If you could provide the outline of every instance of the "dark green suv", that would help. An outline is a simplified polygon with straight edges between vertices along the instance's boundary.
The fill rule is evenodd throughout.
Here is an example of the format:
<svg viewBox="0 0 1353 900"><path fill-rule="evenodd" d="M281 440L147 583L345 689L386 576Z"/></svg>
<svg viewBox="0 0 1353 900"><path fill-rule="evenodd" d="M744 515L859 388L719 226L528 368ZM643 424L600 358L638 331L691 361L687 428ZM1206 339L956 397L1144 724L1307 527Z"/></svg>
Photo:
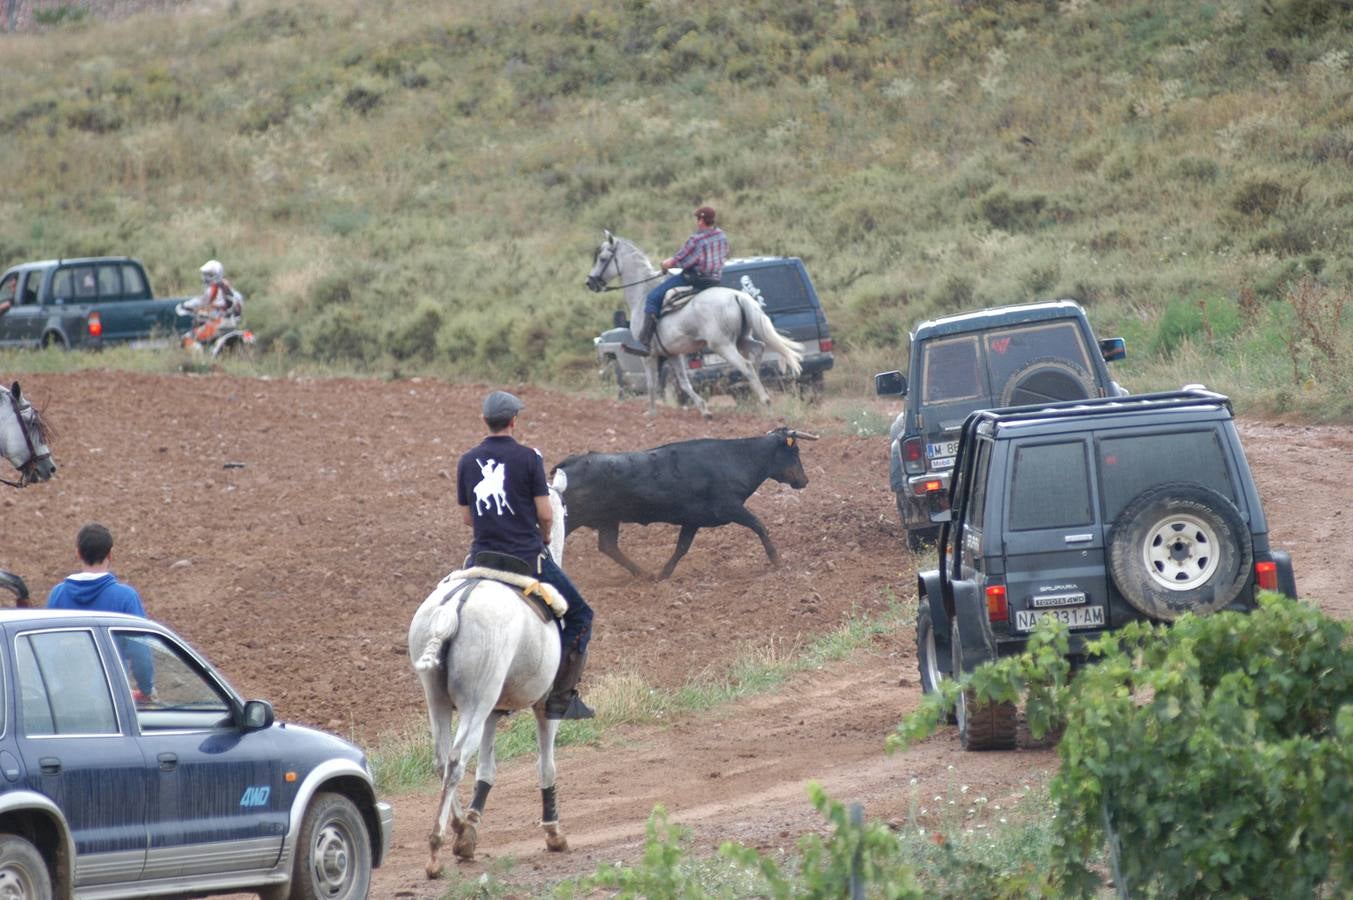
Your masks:
<svg viewBox="0 0 1353 900"><path fill-rule="evenodd" d="M973 410L1042 402L1122 395L1126 393L1111 377L1105 363L1126 356L1122 338L1096 339L1083 308L1072 300L1062 300L976 310L922 322L910 333L909 378L894 370L874 376L877 395L905 397L904 407L890 428L890 489L895 493L898 513L912 551L937 537L943 514L961 424Z"/></svg>
<svg viewBox="0 0 1353 900"><path fill-rule="evenodd" d="M1080 663L1086 641L1136 620L1172 621L1184 613L1206 614L1225 609L1253 610L1260 588L1297 595L1290 555L1270 547L1267 522L1240 442L1228 397L1197 388L1172 392L1034 405L972 413L961 427L950 492L951 518L942 528L937 568L918 573L918 658L924 691L933 693L941 679L1024 649L1040 617L1055 617L1071 630L1071 662ZM962 746L972 750L1013 748L1016 740L1016 711L1012 703L975 706L966 696L955 710Z"/></svg>

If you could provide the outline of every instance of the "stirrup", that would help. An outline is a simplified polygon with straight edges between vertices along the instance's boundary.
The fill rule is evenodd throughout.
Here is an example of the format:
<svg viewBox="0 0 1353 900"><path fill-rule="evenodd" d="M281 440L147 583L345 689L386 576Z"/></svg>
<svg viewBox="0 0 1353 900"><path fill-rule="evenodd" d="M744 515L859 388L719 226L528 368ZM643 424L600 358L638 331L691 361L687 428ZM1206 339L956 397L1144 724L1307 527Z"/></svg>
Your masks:
<svg viewBox="0 0 1353 900"><path fill-rule="evenodd" d="M567 707L560 711L553 707L552 698L546 703L546 718L558 720L577 720L595 718L595 712L582 701L579 693L575 690L570 692L571 695Z"/></svg>

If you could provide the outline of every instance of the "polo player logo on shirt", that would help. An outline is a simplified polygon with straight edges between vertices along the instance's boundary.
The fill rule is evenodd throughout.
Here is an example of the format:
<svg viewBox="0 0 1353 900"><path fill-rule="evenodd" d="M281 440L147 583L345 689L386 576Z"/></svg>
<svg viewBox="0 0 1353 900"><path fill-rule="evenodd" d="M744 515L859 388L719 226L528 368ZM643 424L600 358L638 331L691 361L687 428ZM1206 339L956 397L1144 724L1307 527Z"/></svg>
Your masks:
<svg viewBox="0 0 1353 900"><path fill-rule="evenodd" d="M516 515L509 502L505 491L505 463L490 459L486 462L475 459L484 478L474 487L476 513L481 515L487 512L491 506L496 506L496 513L501 516L504 508ZM482 503L483 509L481 513L480 507Z"/></svg>

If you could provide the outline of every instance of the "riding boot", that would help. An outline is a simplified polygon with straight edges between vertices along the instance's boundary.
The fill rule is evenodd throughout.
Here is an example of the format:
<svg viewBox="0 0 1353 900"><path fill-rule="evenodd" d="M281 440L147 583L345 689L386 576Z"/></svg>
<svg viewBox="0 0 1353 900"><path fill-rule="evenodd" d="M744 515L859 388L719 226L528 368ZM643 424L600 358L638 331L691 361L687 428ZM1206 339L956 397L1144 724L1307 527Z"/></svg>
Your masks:
<svg viewBox="0 0 1353 900"><path fill-rule="evenodd" d="M583 719L595 717L594 711L583 703L576 689L586 662L586 652L579 652L575 647L567 651L559 668L554 684L546 701L546 718L551 719Z"/></svg>
<svg viewBox="0 0 1353 900"><path fill-rule="evenodd" d="M656 327L657 319L653 314L644 313L644 320L638 335L622 343L622 349L626 352L640 356L647 356L651 353L650 346Z"/></svg>

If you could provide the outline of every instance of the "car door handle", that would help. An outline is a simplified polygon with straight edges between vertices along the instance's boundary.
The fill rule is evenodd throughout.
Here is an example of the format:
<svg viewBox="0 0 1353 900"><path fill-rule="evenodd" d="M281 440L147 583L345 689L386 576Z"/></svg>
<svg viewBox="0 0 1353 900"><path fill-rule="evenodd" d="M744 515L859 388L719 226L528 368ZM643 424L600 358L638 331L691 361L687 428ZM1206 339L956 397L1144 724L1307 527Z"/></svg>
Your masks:
<svg viewBox="0 0 1353 900"><path fill-rule="evenodd" d="M176 754L168 752L158 754L159 770L165 772L176 770L178 760Z"/></svg>
<svg viewBox="0 0 1353 900"><path fill-rule="evenodd" d="M62 767L61 761L55 757L42 757L39 761L40 770L43 774L50 775L60 774Z"/></svg>
<svg viewBox="0 0 1353 900"><path fill-rule="evenodd" d="M1069 544L1072 543L1081 543L1093 540L1093 535L1089 533L1083 533L1079 534L1073 534L1064 536L1064 542Z"/></svg>

